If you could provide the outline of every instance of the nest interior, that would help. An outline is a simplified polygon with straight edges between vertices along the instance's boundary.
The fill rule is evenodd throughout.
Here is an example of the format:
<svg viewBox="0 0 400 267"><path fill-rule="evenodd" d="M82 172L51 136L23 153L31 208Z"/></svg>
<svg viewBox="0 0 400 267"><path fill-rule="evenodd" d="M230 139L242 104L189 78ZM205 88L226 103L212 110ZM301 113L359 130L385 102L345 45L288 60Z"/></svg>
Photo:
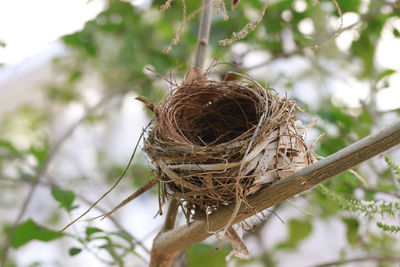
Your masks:
<svg viewBox="0 0 400 267"><path fill-rule="evenodd" d="M172 197L178 199L188 219L199 211L210 213L222 205L228 205L255 192L261 188L289 175L313 161L312 156L302 137L303 132L297 119L295 102L287 98L280 98L274 90L264 88L250 79L242 81L214 81L203 78L186 82L174 89L163 102L154 107L155 122L147 134L144 145L144 150L156 167L156 174L160 183L160 199L164 202L166 198Z"/></svg>

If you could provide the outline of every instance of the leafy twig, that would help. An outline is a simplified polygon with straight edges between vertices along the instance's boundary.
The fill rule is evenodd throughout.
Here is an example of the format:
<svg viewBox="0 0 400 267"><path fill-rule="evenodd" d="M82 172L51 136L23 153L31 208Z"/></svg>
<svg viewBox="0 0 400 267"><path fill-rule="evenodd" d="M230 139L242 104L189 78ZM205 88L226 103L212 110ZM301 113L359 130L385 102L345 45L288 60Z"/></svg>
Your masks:
<svg viewBox="0 0 400 267"><path fill-rule="evenodd" d="M347 210L353 212L360 212L365 215L378 214L378 213L382 215L387 214L394 215L396 211L400 211L400 203L398 202L373 201L361 201L350 199L345 198L328 189L328 188L321 184L319 186L320 192L326 196L334 203L339 206L344 210Z"/></svg>
<svg viewBox="0 0 400 267"><path fill-rule="evenodd" d="M39 168L34 178L31 186L27 196L24 201L22 207L21 207L16 219L11 227L4 246L2 253L1 262L0 267L5 267L8 258L8 254L15 231L22 218L26 212L30 202L42 177L46 172L50 164L64 143L83 122L102 106L110 100L116 93L120 93L118 90L106 95L106 96L94 106L88 109L84 116L73 125L69 129L54 145L50 151L47 157L43 163Z"/></svg>
<svg viewBox="0 0 400 267"><path fill-rule="evenodd" d="M119 229L131 237L134 243L142 248L146 253L150 254L150 251L145 247L141 241L136 238L125 229L113 216L109 216L109 218L114 225ZM16 179L9 177L4 176L0 176L0 180L13 182L14 183L24 182L27 183L32 183L32 181L31 180L21 179ZM38 183L42 186L46 186L50 187L61 188L58 184L53 181L55 180L47 182L48 181L41 181ZM86 204L91 205L92 201L89 200L85 197L75 192L74 191L75 196ZM97 209L100 212L104 214L107 212L105 209L97 205L93 208Z"/></svg>
<svg viewBox="0 0 400 267"><path fill-rule="evenodd" d="M384 231L392 233L395 233L393 234L400 232L400 226L393 225L389 225L381 222L379 222L378 221L377 226Z"/></svg>

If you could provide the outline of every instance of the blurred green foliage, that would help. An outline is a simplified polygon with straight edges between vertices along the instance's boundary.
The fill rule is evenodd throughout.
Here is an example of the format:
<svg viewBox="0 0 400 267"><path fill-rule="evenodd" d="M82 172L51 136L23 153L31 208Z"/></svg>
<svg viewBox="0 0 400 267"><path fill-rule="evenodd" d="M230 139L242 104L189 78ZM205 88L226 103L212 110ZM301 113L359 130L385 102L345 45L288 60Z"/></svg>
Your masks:
<svg viewBox="0 0 400 267"><path fill-rule="evenodd" d="M283 243L278 244L277 248L280 249L293 249L297 247L302 240L303 240L311 234L312 230L312 226L310 222L308 221L302 221L295 219L293 219L289 221L288 225L289 235L286 241L282 242Z"/></svg>
<svg viewBox="0 0 400 267"><path fill-rule="evenodd" d="M229 254L230 250L228 248L224 247L220 249L216 250L214 245L209 245L201 243L191 246L187 251L187 256L188 266L199 267L205 266L214 267L224 266L226 264L225 257Z"/></svg>
<svg viewBox="0 0 400 267"><path fill-rule="evenodd" d="M28 220L19 225L16 229L12 241L12 248L18 248L33 240L38 240L47 242L61 237L63 236L63 234L46 228L36 223L33 220L29 219Z"/></svg>
<svg viewBox="0 0 400 267"><path fill-rule="evenodd" d="M214 12L210 41L210 57L218 57L220 61L235 64L251 71L264 68L261 76L255 72L255 78L276 88L283 85L305 110L301 115L307 123L318 117L317 132L327 134L316 144L315 151L322 156L327 156L367 135L387 117L399 119L399 110L385 111L377 110L376 95L380 90L390 87L390 78L399 75L399 69L381 68L376 61L376 51L385 28L390 29L395 39L400 37L400 29L392 22L400 16L400 1L368 1L354 0L338 1L344 15L356 16L355 24L345 25L344 34L353 33L348 48L340 48L337 40L331 40L316 50L310 50L311 46L322 43L333 35L339 25L338 11L332 1L322 0L314 6L311 0L303 1L285 0L271 1L266 14L260 25L243 40L227 47L218 46L218 41L229 37L232 32L237 32L256 17L264 2L256 0L243 0L235 10L228 10L229 20L225 21ZM48 160L56 143L49 132L54 119L70 105L78 105L87 111L91 107L81 83L94 77L102 84L94 89L103 99L118 99L103 111L89 115L81 124L90 129L107 124L109 114L120 111L123 97L130 93L146 96L152 101L159 101L167 92L168 85L156 74L147 70L147 66L171 80L180 80L192 62L196 45L199 15L187 22L178 44L174 46L169 54L161 53L174 37L182 21L182 1L173 1L171 8L163 12L157 10L165 1L154 1L150 9L142 10L126 1L108 0L105 9L94 18L86 23L82 30L64 36L62 40L69 51L67 55L54 59L53 64L60 76L47 84L45 90L49 103L40 108L26 106L20 107L0 121L0 184L0 209L14 211L17 200L4 197L6 191L21 192L36 179L41 167ZM393 179L393 173L399 180L399 168L393 161L387 159L388 167L380 167L372 163L359 171L370 184L367 188L352 174L344 173L324 183L332 195L316 190L304 195L308 208L323 222L339 218L346 230L346 238L349 246L366 254L389 255L394 252L394 244L400 242L389 233L398 233L398 226L378 222L379 234L368 228L360 227L362 218L343 212L335 202L347 203L349 208L359 196L368 201L376 201L380 195L399 197L399 186ZM72 236L75 243L69 248L69 256L79 255L92 246L107 253L109 263L123 266L127 254L140 256L137 252L134 238L124 230L109 231L87 225L83 235ZM287 237L251 260L268 266L279 265L279 256L292 253L313 234L315 220L304 215L286 219ZM48 170L44 183L54 199L65 212L69 213L81 203L75 188L96 179L87 174L62 180L50 179L52 170ZM326 85L333 79L341 79L343 73L369 86L369 96L354 106L334 100ZM187 266L225 266L225 256L231 251L228 245L216 251L213 245L197 244L186 250ZM37 224L32 218L17 226L11 245L16 249L33 240L50 241L64 235ZM98 148L96 169L102 174L100 182L108 186L117 178L125 166L106 161L103 148ZM139 188L153 175L142 156L127 173L132 190ZM317 103L309 103L291 91L300 84L312 80L307 86L312 86L318 97ZM265 62L255 69L248 61L252 53L266 52ZM201 1L186 1L187 15L199 9ZM61 209L53 209L51 222L60 226ZM307 62L306 67L299 67L287 60L295 58ZM311 34L305 34L302 25L311 22L314 29ZM221 77L226 70L238 70L230 66L217 68L216 74ZM284 71L274 74L277 63L284 64ZM14 267L15 258L10 256L9 265ZM352 251L345 246L343 257ZM10 220L1 227L9 229ZM238 261L239 266L246 265L246 261ZM8 178L10 168L16 171ZM157 206L148 210L157 212ZM6 245L3 237L0 247ZM284 202L279 209L287 207ZM259 247L264 248L260 240Z"/></svg>

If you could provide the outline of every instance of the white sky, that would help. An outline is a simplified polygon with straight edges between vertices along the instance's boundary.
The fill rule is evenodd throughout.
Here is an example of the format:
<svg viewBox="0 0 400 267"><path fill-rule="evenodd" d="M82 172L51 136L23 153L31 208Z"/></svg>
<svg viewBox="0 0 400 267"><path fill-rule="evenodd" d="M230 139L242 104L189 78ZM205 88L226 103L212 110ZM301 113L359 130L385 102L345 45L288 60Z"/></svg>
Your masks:
<svg viewBox="0 0 400 267"><path fill-rule="evenodd" d="M102 0L23 0L0 0L0 40L6 43L6 48L0 48L0 62L10 64L14 64L23 60L24 58L32 56L38 52L47 48L48 44L61 36L81 29L86 21L96 16L102 9L104 5Z"/></svg>

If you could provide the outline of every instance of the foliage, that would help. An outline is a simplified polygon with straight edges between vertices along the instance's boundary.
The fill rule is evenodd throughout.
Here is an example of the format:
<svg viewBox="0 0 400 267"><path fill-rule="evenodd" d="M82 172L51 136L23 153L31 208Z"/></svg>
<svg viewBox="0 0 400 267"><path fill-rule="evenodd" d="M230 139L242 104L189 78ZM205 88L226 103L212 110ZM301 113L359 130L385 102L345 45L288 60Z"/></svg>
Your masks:
<svg viewBox="0 0 400 267"><path fill-rule="evenodd" d="M396 233L400 232L400 226L391 225L385 224L381 222L379 222L378 221L377 226L380 228L384 231L386 231L392 233Z"/></svg>
<svg viewBox="0 0 400 267"><path fill-rule="evenodd" d="M203 244L197 244L188 249L187 254L188 266L198 267L207 266L212 267L225 266L225 256L229 255L230 250L228 248L224 247L218 250L215 250L215 246L211 245Z"/></svg>
<svg viewBox="0 0 400 267"><path fill-rule="evenodd" d="M70 190L64 190L53 187L52 189L51 187L51 192L54 199L60 203L60 207L63 208L64 208L69 212L75 208L79 207L77 206L73 206L72 204L75 198L75 194Z"/></svg>
<svg viewBox="0 0 400 267"><path fill-rule="evenodd" d="M18 226L15 231L12 241L12 248L18 248L33 240L38 240L46 242L59 238L63 236L63 234L46 228L36 223L31 219L29 219Z"/></svg>
<svg viewBox="0 0 400 267"><path fill-rule="evenodd" d="M400 167L392 161L389 157L385 157L385 161L386 163L392 171L393 171L397 178L397 180L400 184Z"/></svg>
<svg viewBox="0 0 400 267"><path fill-rule="evenodd" d="M297 247L301 241L311 234L312 230L312 226L310 222L306 221L302 221L295 219L293 219L289 221L289 236L287 240L282 243L279 244L277 248L282 249L293 249Z"/></svg>
<svg viewBox="0 0 400 267"><path fill-rule="evenodd" d="M400 202L372 201L359 201L345 198L328 189L328 188L321 184L318 185L318 186L322 194L328 197L331 202L337 205L344 210L347 210L353 212L358 212L364 215L372 215L379 214L383 217L386 213L393 216L400 210Z"/></svg>
<svg viewBox="0 0 400 267"><path fill-rule="evenodd" d="M0 211L3 215L0 227L4 228L6 235L0 239L0 248L5 248L7 234L32 185L42 189L34 193L24 217L28 219L18 224L11 244L13 248L8 256L8 264L15 267L22 257L23 249L28 242L35 240L43 241L61 249L67 260L83 257L89 252L99 258L99 264L124 266L132 257L140 263L145 262L148 255L135 238L137 231L130 221L128 229L117 223L92 221L79 224L78 230L64 235L50 229L58 229L78 213L78 208L86 205L101 194L101 190L109 187L124 167L124 162L107 155L108 138L98 139L99 132L109 137L116 120L120 120L125 103L132 105L134 96L142 95L156 102L167 93L168 84L156 74L145 69L148 67L172 80L181 80L192 61L196 45L199 16L195 17L187 22L178 44L165 56L162 51L174 37L182 19L182 1L173 1L170 9L161 12L158 8L166 1L155 0L150 8L143 10L126 1L108 0L103 11L84 25L83 29L62 38L68 53L53 60L53 68L58 73L44 88L47 100L41 105L26 105L18 107L0 119ZM345 25L342 35L315 50L309 48L326 40L338 29L338 13L332 1L322 0L315 6L311 0L280 0L271 2L260 25L244 39L226 47L218 45L218 41L228 38L232 32L237 32L254 19L263 5L263 0L241 0L236 10L228 10L229 21L214 13L210 41L210 57L239 66L219 65L214 74L216 78L224 76L226 71L245 69L258 80L295 99L304 110L298 117L307 123L318 117L315 135L325 133L314 148L320 156L327 156L365 136L389 121L399 119L400 111L379 108L378 100L380 93L391 87L399 72L397 68L383 64L377 59L379 46L388 35L399 40L398 18L400 10L398 1L366 1L354 0L338 1L345 18ZM327 181L319 189L302 194L306 207L316 216L311 218L292 211L287 203L278 204L275 213L285 221L285 238L267 244L258 227L247 237L260 249L251 261L268 266L276 266L288 255L299 257L299 247L311 240L318 223L329 224L333 219L344 226L346 243L342 249L344 259L355 251L367 254L395 255L399 226L385 221L386 216L396 215L400 209L397 201L384 202L379 200L382 195L388 198L398 198L400 173L394 153L385 158L388 168L380 158L356 168L370 185L366 188L353 174L345 173ZM230 247L224 246L216 252L214 245L198 244L187 250L186 256L189 266L223 266ZM125 184L114 193L113 198L118 199L143 185L153 174L142 154L125 177ZM78 130L67 125L66 115L75 107L83 117L76 118ZM273 215L267 217L264 229L274 234L278 219ZM201 1L185 1L188 15L197 10ZM362 97L340 94L360 89L368 93ZM92 153L86 153L83 143L94 140ZM110 145L117 147L128 147L127 140L117 140ZM57 170L66 165L76 171L61 173ZM145 207L149 213L157 213L158 206ZM78 151L80 156L67 157L71 151ZM98 99L102 105L94 110L94 100ZM140 128L139 123L133 120L131 128ZM68 242L68 251L57 241ZM248 262L237 261L237 265L245 266ZM346 21L348 17L354 17L354 23ZM88 134L90 138L84 139L82 133ZM155 194L149 194L148 198L155 198ZM87 85L92 79L98 82ZM72 128L72 133L62 138Z"/></svg>

